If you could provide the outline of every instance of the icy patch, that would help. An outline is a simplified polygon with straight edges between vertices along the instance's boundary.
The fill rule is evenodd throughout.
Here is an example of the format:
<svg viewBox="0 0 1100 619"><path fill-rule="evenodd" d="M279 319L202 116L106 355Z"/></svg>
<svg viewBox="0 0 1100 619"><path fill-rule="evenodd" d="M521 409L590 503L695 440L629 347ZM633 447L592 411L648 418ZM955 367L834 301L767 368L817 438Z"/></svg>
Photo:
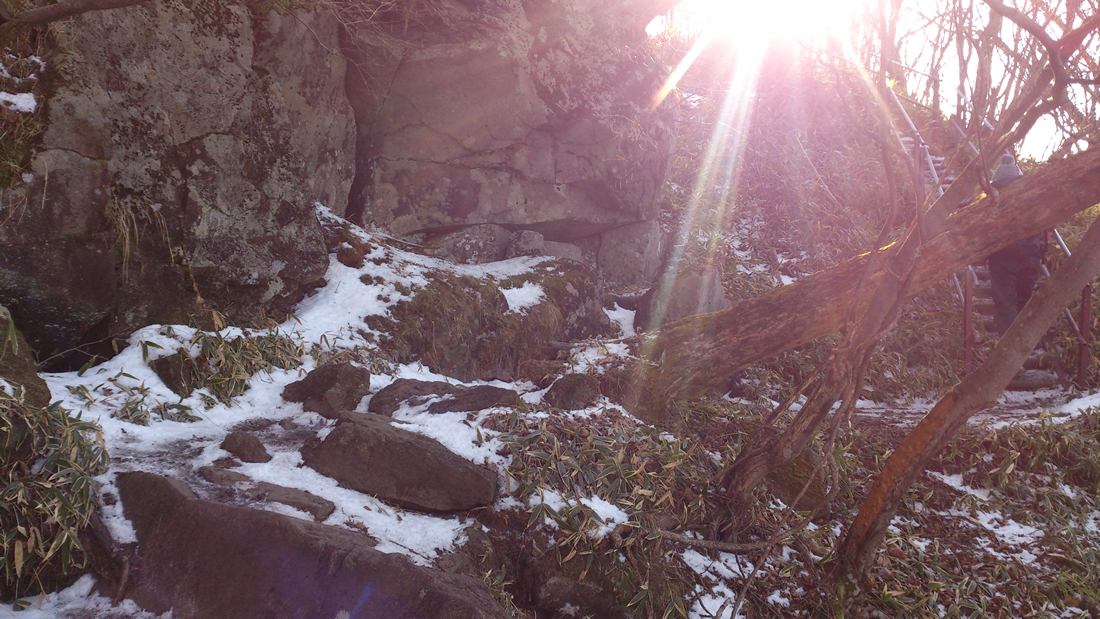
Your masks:
<svg viewBox="0 0 1100 619"><path fill-rule="evenodd" d="M1093 511L1088 517L1087 521L1084 524L1084 529L1088 532L1092 534L1100 533L1100 511Z"/></svg>
<svg viewBox="0 0 1100 619"><path fill-rule="evenodd" d="M784 607L790 607L790 599L784 596L782 591L776 590L771 593L767 599L768 602L772 604Z"/></svg>
<svg viewBox="0 0 1100 619"><path fill-rule="evenodd" d="M581 502L591 509L606 523L597 529L589 536L597 538L601 538L613 531L616 526L627 521L629 517L622 509L603 499L598 497L581 498Z"/></svg>
<svg viewBox="0 0 1100 619"><path fill-rule="evenodd" d="M704 555L693 549L689 549L681 553L681 557L687 566L700 575L726 579L739 578L748 578L755 570L754 565L738 556L731 553L720 552L717 559L713 559Z"/></svg>
<svg viewBox="0 0 1100 619"><path fill-rule="evenodd" d="M121 501L117 500L110 505L105 503L101 506L100 513L102 520L107 527L113 539L120 544L137 543L137 536L132 524L124 515ZM112 494L116 499L120 496L115 484L117 473L110 471L96 478L101 485L101 495Z"/></svg>
<svg viewBox="0 0 1100 619"><path fill-rule="evenodd" d="M590 373L593 369L597 373L603 373L603 362L613 358L629 357L629 348L624 342L596 342L595 344L576 349L571 354L570 359L574 373Z"/></svg>
<svg viewBox="0 0 1100 619"><path fill-rule="evenodd" d="M710 585L710 591L698 584L694 592L697 597L688 614L690 619L709 619L713 618L732 619L744 617L741 613L735 614L734 604L737 596L730 587L729 582L749 578L755 571L755 567L750 563L731 553L718 553L718 559L710 558L692 549L682 552L681 557L687 566L698 574Z"/></svg>

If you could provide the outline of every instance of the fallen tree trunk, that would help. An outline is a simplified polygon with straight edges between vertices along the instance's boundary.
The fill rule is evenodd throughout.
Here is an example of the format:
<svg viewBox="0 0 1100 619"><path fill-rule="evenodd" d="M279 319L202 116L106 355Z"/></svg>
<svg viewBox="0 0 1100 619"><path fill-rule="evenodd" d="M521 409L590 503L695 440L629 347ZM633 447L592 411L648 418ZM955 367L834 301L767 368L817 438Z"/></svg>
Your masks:
<svg viewBox="0 0 1100 619"><path fill-rule="evenodd" d="M687 318L664 327L657 336L642 345L643 361L636 373L636 400L628 403L634 412L645 419L661 418L672 401L698 398L736 372L748 366L841 329L854 301L857 315L863 315L890 270L878 269L860 288L859 281L870 255L865 254L755 299L743 301L729 310ZM995 196L989 196L946 217L940 233L922 243L918 238L883 249L882 259L906 270L918 251L920 255L905 294L909 297L1021 237L1048 229L1069 217L1100 202L1100 149L1094 149L1042 167Z"/></svg>

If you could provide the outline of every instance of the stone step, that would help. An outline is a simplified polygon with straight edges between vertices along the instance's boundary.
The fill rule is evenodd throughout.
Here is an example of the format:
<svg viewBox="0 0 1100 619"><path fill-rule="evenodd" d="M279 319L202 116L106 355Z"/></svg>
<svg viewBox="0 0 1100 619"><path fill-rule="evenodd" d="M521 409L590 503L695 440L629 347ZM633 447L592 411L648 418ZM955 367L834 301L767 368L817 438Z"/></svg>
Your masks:
<svg viewBox="0 0 1100 619"><path fill-rule="evenodd" d="M1053 355L1047 355L1042 349L1037 349L1028 356L1023 365L1024 369L1029 370L1052 370L1055 359Z"/></svg>
<svg viewBox="0 0 1100 619"><path fill-rule="evenodd" d="M975 314L986 315L992 315L995 309L995 306L991 298L975 297L973 303L974 310Z"/></svg>
<svg viewBox="0 0 1100 619"><path fill-rule="evenodd" d="M1048 370L1034 369L1025 369L1016 375L1006 388L1006 391L1035 391L1043 389L1051 388L1059 384L1058 378L1056 374Z"/></svg>

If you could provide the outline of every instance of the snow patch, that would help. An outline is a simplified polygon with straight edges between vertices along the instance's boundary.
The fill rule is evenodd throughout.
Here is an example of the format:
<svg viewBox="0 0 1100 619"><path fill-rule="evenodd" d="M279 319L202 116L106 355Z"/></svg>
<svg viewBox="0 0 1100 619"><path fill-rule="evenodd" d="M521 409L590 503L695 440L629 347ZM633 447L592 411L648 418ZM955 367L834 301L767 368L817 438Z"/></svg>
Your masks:
<svg viewBox="0 0 1100 619"><path fill-rule="evenodd" d="M21 93L15 94L4 92L0 92L0 105L10 110L21 113L33 113L37 108L37 102L35 96L31 93Z"/></svg>
<svg viewBox="0 0 1100 619"><path fill-rule="evenodd" d="M541 286L532 282L526 282L518 288L500 289L509 306L509 312L516 313L526 314L526 309L539 304L545 297L545 293Z"/></svg>

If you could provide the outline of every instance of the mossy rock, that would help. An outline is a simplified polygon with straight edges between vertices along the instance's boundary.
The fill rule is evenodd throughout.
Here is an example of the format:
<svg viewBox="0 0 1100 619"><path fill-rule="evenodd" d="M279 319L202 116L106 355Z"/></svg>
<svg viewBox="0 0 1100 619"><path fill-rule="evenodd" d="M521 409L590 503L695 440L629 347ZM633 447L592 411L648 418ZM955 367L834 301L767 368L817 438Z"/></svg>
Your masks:
<svg viewBox="0 0 1100 619"><path fill-rule="evenodd" d="M535 268L532 273L507 279L499 284L442 270L428 275L429 284L414 291L411 299L399 302L391 309L391 317L369 317L368 326L383 333L382 344L400 363L419 361L435 370L464 381L474 380L513 379L522 366L533 359L545 359L557 354L551 342L574 340L605 333L610 326L596 299L595 278L586 267L565 261L550 261ZM502 289L518 288L527 282L541 286L545 296L543 301L519 311L510 311Z"/></svg>
<svg viewBox="0 0 1100 619"><path fill-rule="evenodd" d="M23 399L26 404L33 407L45 407L50 403L51 395L49 388L38 374L32 349L14 324L7 309L0 305L0 378L11 384L24 388Z"/></svg>
<svg viewBox="0 0 1100 619"><path fill-rule="evenodd" d="M539 352L558 330L563 318L555 304L544 302L528 309L528 313L509 312L507 302L499 287L491 282L443 272L428 275L429 285L416 291L411 300L399 302L392 309L392 320L373 316L368 325L389 335L382 343L402 362L420 361L431 368L464 381L479 379L509 378L523 360Z"/></svg>

